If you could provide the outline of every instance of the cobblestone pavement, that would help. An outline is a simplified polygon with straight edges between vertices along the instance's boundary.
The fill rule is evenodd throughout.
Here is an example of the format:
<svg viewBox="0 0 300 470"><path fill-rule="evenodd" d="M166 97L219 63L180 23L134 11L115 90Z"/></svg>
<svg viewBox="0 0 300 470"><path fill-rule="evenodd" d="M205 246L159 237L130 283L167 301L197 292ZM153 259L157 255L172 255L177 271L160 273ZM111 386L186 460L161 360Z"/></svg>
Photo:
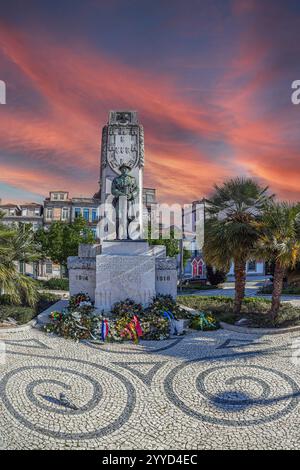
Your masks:
<svg viewBox="0 0 300 470"><path fill-rule="evenodd" d="M68 448L109 449L300 449L300 369L298 364L299 334L266 336L241 334L222 330L203 333L197 332L162 342L145 342L137 346L131 344L113 345L78 344L45 334L37 329L22 333L6 334L0 332L0 339L6 342L6 361L0 363L0 448L13 449L64 449Z"/></svg>

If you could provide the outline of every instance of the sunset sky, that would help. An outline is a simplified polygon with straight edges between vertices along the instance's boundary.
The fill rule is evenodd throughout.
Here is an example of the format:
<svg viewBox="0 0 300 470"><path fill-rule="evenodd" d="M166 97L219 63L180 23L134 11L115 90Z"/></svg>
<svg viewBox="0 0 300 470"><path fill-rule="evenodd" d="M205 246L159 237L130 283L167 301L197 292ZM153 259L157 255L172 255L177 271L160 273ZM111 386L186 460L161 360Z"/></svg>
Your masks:
<svg viewBox="0 0 300 470"><path fill-rule="evenodd" d="M271 187L278 196L290 200L300 200L300 107L291 103L291 83L300 78L300 0L50 0L0 0L0 78L7 84L7 105L0 105L0 197L5 201L40 201L52 190L69 190L72 196L91 195L98 190L101 127L106 123L109 109L133 109L139 112L140 122L144 124L146 157L145 186L156 187L159 201L187 203L209 194L213 183L235 175L253 176Z"/></svg>

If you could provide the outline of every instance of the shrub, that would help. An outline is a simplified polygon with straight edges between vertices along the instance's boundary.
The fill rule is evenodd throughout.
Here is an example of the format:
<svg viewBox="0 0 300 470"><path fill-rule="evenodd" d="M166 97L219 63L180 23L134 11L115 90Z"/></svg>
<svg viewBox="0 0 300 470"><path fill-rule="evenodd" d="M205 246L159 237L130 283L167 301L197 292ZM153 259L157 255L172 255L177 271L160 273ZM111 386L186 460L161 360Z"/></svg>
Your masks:
<svg viewBox="0 0 300 470"><path fill-rule="evenodd" d="M16 305L1 305L0 310L0 323L10 318L14 319L20 325L24 324L28 322L33 319L36 315L36 313L35 309L31 307L27 307Z"/></svg>
<svg viewBox="0 0 300 470"><path fill-rule="evenodd" d="M54 294L50 293L39 293L38 298L38 300L35 309L36 314L38 314L45 310L55 303L60 300L60 297Z"/></svg>
<svg viewBox="0 0 300 470"><path fill-rule="evenodd" d="M12 305L15 303L12 300L11 296L7 294L3 294L1 295L0 296L0 304L3 305Z"/></svg>
<svg viewBox="0 0 300 470"><path fill-rule="evenodd" d="M223 321L231 323L236 322L237 318L234 314L233 309L233 298L222 296L180 296L178 299L178 303L200 311L206 313L212 313L218 321ZM271 300L263 298L251 298L247 297L243 300L240 317L247 317L250 321L250 326L270 327L275 326L270 323L270 321L268 313L271 306ZM300 307L296 307L288 303L282 303L279 310L278 316L276 320L276 327L282 327L300 324Z"/></svg>
<svg viewBox="0 0 300 470"><path fill-rule="evenodd" d="M12 304L10 296L4 295L0 296L0 323L9 318L16 320L19 325L25 324L31 320L37 315L49 307L60 299L59 297L53 294L45 293L38 293L38 300L34 308L27 305L23 306L17 305Z"/></svg>
<svg viewBox="0 0 300 470"><path fill-rule="evenodd" d="M183 290L211 290L216 288L218 286L209 285L211 284L206 284L206 285L201 282L198 282L194 281L192 282L187 282L182 286Z"/></svg>
<svg viewBox="0 0 300 470"><path fill-rule="evenodd" d="M286 327L300 324L300 307L296 307L289 303L283 303L280 307L276 321L275 326L280 327Z"/></svg>
<svg viewBox="0 0 300 470"><path fill-rule="evenodd" d="M300 287L295 285L289 285L284 287L283 286L282 294L295 295L300 295ZM273 291L273 284L269 284L269 285L261 287L258 291L259 294L262 294L267 295L267 294L271 295Z"/></svg>
<svg viewBox="0 0 300 470"><path fill-rule="evenodd" d="M69 289L69 280L66 278L53 278L45 281L44 280L38 281L41 287L45 289L54 290L64 290L68 291Z"/></svg>
<svg viewBox="0 0 300 470"><path fill-rule="evenodd" d="M207 265L206 268L207 279L212 286L217 286L222 283L225 282L226 278L226 272L218 270L213 267L209 265Z"/></svg>

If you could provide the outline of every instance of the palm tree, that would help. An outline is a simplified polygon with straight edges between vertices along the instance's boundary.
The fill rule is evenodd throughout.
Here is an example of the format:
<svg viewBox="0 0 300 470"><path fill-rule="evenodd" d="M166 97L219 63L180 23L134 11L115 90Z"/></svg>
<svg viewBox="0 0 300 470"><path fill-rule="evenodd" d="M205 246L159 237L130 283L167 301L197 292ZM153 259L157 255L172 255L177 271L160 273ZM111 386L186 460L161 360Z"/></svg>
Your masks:
<svg viewBox="0 0 300 470"><path fill-rule="evenodd" d="M277 203L273 202L268 205L265 210L260 224L261 234L258 239L256 251L257 255L267 260L273 260L275 265L272 298L272 303L270 313L271 322L275 322L279 309L284 277L288 269L294 269L297 263L300 259L300 204L290 204L286 202Z"/></svg>
<svg viewBox="0 0 300 470"><path fill-rule="evenodd" d="M256 242L258 238L258 230L254 223L261 215L264 207L273 196L267 196L267 187L262 188L253 179L237 177L224 182L222 186L214 185L215 191L212 196L208 201L207 208L207 219L205 223L205 238L203 250L206 262L222 270L228 272L231 262L234 261L235 287L234 312L239 315L245 293L246 273L246 262L250 258Z"/></svg>
<svg viewBox="0 0 300 470"><path fill-rule="evenodd" d="M34 236L30 225L24 224L15 229L8 227L1 222L3 215L0 215L0 291L8 295L13 303L19 304L24 302L32 306L37 302L37 290L36 283L28 277L18 272L17 267L17 262L29 262L39 259L39 251L37 246L34 241Z"/></svg>

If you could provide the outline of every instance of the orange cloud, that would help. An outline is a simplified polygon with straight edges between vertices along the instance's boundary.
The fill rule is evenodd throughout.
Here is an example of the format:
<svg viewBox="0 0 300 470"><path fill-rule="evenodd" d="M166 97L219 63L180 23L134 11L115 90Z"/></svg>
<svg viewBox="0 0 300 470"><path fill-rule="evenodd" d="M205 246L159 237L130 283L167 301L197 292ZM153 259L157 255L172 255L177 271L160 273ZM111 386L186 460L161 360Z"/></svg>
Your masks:
<svg viewBox="0 0 300 470"><path fill-rule="evenodd" d="M187 202L208 195L213 183L242 172L256 176L264 182L268 182L281 195L299 198L296 177L298 171L299 145L290 143L285 121L289 110L283 109L276 115L267 106L262 113L261 92L267 89L271 81L280 79L281 73L278 67L266 68L265 63L270 53L270 43L261 41L261 37L242 35L239 54L233 57L225 73L221 76L214 92L201 99L201 105L184 96L173 76L156 74L150 71L126 65L75 40L72 47L59 44L41 32L38 42L29 34L1 23L0 38L2 53L14 68L15 90L20 76L24 78L27 88L17 91L21 102L14 108L7 105L0 115L0 167L2 180L12 185L44 195L52 188L64 188L74 194L93 194L97 188L100 149L101 127L106 122L109 109L138 109L141 122L145 123L146 164L145 171L145 184L157 188L160 201ZM22 105L22 101L28 94L28 85L35 94L34 106ZM248 12L248 2L235 3L235 13L241 15ZM252 1L250 11L254 11L256 2Z"/></svg>
<svg viewBox="0 0 300 470"><path fill-rule="evenodd" d="M189 102L178 98L175 84L167 77L154 77L144 72L118 63L75 44L74 50L55 45L46 39L32 49L29 36L2 25L0 32L0 42L5 44L4 51L6 56L30 82L34 90L38 91L43 101L37 115L31 110L9 110L0 116L0 125L3 130L0 141L3 153L10 152L18 155L18 166L26 173L28 165L42 168L39 175L39 182L34 185L34 176L38 171L32 171L29 178L19 178L17 170L14 178L12 165L9 174L5 175L6 181L26 189L45 192L46 187L50 189L55 186L57 174L64 175L65 184L76 185L76 191L89 192L96 187L99 157L100 127L106 122L109 108L126 108L139 110L141 119L149 123L146 129L146 151L150 158L146 160L146 181L149 168L149 179L163 198L174 197L182 199L183 195L179 189L181 184L188 185L184 197L200 198L214 178L225 173L223 167L211 162L209 154L189 146L189 158L184 147L180 146L180 137L176 138L177 133L192 133L206 139L218 139L226 129L217 116L212 116L208 109L195 106ZM79 174L81 168L89 169L95 180L84 181L66 178L66 174L70 169ZM3 174L8 170L2 164ZM195 180L195 173L200 176ZM185 165L188 157L189 165Z"/></svg>

